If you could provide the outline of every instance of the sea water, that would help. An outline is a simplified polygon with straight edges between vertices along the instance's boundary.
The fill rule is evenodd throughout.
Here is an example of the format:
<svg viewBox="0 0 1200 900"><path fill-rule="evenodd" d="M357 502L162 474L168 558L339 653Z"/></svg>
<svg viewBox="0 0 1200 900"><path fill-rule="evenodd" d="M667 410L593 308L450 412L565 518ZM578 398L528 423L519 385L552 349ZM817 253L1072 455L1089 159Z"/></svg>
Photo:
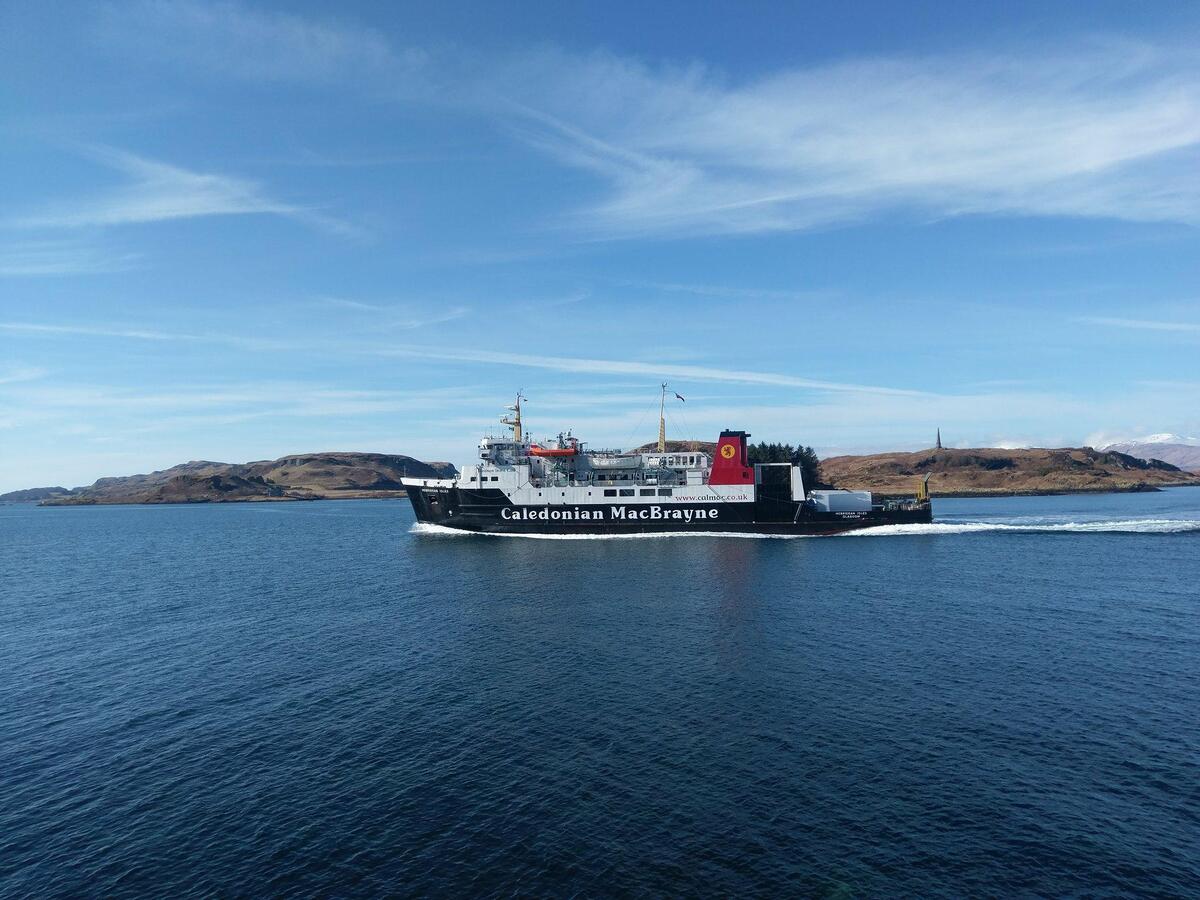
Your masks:
<svg viewBox="0 0 1200 900"><path fill-rule="evenodd" d="M1151 494L934 501L937 523L828 538L758 539L700 536L594 540L535 540L422 533L403 500L58 509L0 505L0 896L80 896L650 895L827 896L1198 895L1200 882L1200 488Z"/></svg>

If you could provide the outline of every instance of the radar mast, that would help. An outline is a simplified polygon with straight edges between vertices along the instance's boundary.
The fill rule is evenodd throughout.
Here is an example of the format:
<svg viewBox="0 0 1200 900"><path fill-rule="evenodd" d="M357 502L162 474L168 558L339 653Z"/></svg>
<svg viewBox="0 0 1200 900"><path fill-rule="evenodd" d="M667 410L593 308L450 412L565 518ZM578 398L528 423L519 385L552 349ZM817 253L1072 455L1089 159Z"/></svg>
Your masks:
<svg viewBox="0 0 1200 900"><path fill-rule="evenodd" d="M666 451L665 412L665 397L668 385L665 382L661 384L660 409L660 417L657 448L658 452L662 453Z"/></svg>
<svg viewBox="0 0 1200 900"><path fill-rule="evenodd" d="M524 398L521 392L517 392L515 404L506 408L514 413L511 417L506 415L501 417L501 424L511 427L513 430L513 439L515 443L519 444L523 442L521 411L521 402L528 398Z"/></svg>

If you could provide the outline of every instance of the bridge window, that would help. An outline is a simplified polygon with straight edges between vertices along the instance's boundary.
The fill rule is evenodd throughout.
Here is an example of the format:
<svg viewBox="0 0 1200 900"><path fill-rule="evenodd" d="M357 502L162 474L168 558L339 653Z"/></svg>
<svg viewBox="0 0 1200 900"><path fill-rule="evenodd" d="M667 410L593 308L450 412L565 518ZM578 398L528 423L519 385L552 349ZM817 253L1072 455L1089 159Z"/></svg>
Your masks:
<svg viewBox="0 0 1200 900"><path fill-rule="evenodd" d="M609 497L613 497L617 496L617 489L604 489L604 496Z"/></svg>
<svg viewBox="0 0 1200 900"><path fill-rule="evenodd" d="M672 496L673 492L671 488L661 488L657 490L658 496L665 496L669 497Z"/></svg>
<svg viewBox="0 0 1200 900"><path fill-rule="evenodd" d="M640 496L655 496L655 490L651 488L649 489L640 489Z"/></svg>
<svg viewBox="0 0 1200 900"><path fill-rule="evenodd" d="M634 496L635 492L632 488L627 489L619 489L619 495L623 497L628 496Z"/></svg>

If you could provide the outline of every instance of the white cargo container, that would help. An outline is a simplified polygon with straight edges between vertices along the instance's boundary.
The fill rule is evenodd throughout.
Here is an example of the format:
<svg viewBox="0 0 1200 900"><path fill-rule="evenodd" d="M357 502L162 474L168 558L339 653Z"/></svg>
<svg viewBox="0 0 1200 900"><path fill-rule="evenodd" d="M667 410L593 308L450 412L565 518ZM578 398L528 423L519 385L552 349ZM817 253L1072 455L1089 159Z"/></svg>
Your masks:
<svg viewBox="0 0 1200 900"><path fill-rule="evenodd" d="M823 490L810 492L809 497L819 511L828 512L853 512L870 511L872 507L872 494L868 491L848 491Z"/></svg>

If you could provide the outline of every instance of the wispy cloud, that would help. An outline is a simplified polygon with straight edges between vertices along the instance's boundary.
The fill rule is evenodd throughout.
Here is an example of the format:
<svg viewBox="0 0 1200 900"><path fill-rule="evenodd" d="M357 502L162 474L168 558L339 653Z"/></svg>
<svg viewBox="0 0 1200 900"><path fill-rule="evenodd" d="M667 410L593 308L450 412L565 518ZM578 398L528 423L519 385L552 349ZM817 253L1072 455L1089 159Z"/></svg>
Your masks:
<svg viewBox="0 0 1200 900"><path fill-rule="evenodd" d="M320 297L319 302L324 305L339 308L367 312L383 312L387 307L381 304L375 303L370 303L362 301L338 297Z"/></svg>
<svg viewBox="0 0 1200 900"><path fill-rule="evenodd" d="M394 319L382 323L382 327L393 330L413 330L459 320L467 316L470 311L466 306L455 306L440 311Z"/></svg>
<svg viewBox="0 0 1200 900"><path fill-rule="evenodd" d="M801 378L782 374L630 360L615 360L519 354L484 350L442 348L374 342L331 341L311 342L247 338L237 335L180 333L117 326L57 325L0 321L0 331L47 335L72 335L158 341L208 341L266 350L322 350L381 356L401 356L459 362L503 365L593 375L644 375L652 378L669 377L694 381L768 385L782 387L904 396L926 396L922 391ZM439 317L401 323L413 328L451 320L459 315L458 309Z"/></svg>
<svg viewBox="0 0 1200 900"><path fill-rule="evenodd" d="M577 233L595 238L753 233L826 227L900 212L923 219L975 214L1103 217L1142 222L1200 222L1200 181L1191 176L1200 158L1200 56L1182 40L1174 45L1102 39L916 57L861 57L815 66L785 68L742 82L700 65L676 66L598 52L587 55L552 49L471 59L400 45L381 32L349 21L256 9L234 3L148 2L105 7L98 38L130 59L157 61L222 78L350 86L361 94L422 101L499 118L522 141L566 166L593 173L605 186L605 197L567 220Z"/></svg>
<svg viewBox="0 0 1200 900"><path fill-rule="evenodd" d="M37 212L10 218L7 225L26 228L75 228L93 226L117 226L195 217L264 214L285 216L308 225L343 234L357 233L354 227L315 210L279 201L268 196L259 184L251 180L224 175L197 172L109 147L89 147L85 153L106 167L124 174L128 180L118 187L70 201L58 201Z"/></svg>
<svg viewBox="0 0 1200 900"><path fill-rule="evenodd" d="M394 153L381 153L377 155L359 155L347 154L341 156L318 152L309 148L298 148L291 157L273 157L262 160L263 163L275 166L285 166L340 169L372 168L443 162L450 156L461 159L471 158L466 153L450 151L443 153L410 154Z"/></svg>
<svg viewBox="0 0 1200 900"><path fill-rule="evenodd" d="M1084 445L1099 449L1102 449L1116 443L1121 443L1132 439L1128 432L1116 432L1105 429L1101 429L1089 433L1084 439Z"/></svg>
<svg viewBox="0 0 1200 900"><path fill-rule="evenodd" d="M47 370L37 367L18 367L5 370L0 370L0 385L20 383L36 380L45 377Z"/></svg>
<svg viewBox="0 0 1200 900"><path fill-rule="evenodd" d="M0 331L43 338L66 337L104 338L159 342L180 342L217 344L245 350L350 353L355 354L389 352L384 344L335 338L271 337L213 331L184 332L113 323L91 324L58 324L14 321L0 322ZM452 307L422 315L385 307L378 307L384 314L371 326L375 332L416 330L458 320L466 316L470 311L468 307ZM369 310L377 315L377 308L367 304L357 304L349 308Z"/></svg>
<svg viewBox="0 0 1200 900"><path fill-rule="evenodd" d="M670 293L682 293L705 297L726 297L756 300L782 300L786 301L827 299L834 293L826 290L814 291L768 289L725 285L682 283L671 283L647 281L620 281L619 284L630 287L637 287Z"/></svg>
<svg viewBox="0 0 1200 900"><path fill-rule="evenodd" d="M294 207L270 199L251 181L218 175L198 173L110 148L93 148L88 154L108 167L130 176L127 183L110 191L67 203L60 203L37 213L17 218L13 224L28 227L67 227L119 225L203 216L265 213L291 214Z"/></svg>
<svg viewBox="0 0 1200 900"><path fill-rule="evenodd" d="M540 297L519 304L516 308L524 312L534 313L540 316L547 310L576 305L592 297L590 290L578 290L559 296Z"/></svg>
<svg viewBox="0 0 1200 900"><path fill-rule="evenodd" d="M463 319L471 310L465 306L453 306L440 309L426 309L414 310L412 304L392 304L369 302L337 297L323 297L318 301L326 306L358 312L376 314L372 324L379 328L393 330L411 330ZM431 308L435 304L428 304Z"/></svg>
<svg viewBox="0 0 1200 900"><path fill-rule="evenodd" d="M1117 42L1099 42L1069 50L1037 48L1003 55L981 53L906 59L862 59L783 72L738 85L700 67L654 67L603 53L581 58L557 51L528 56L495 83L510 101L507 115L519 137L566 165L593 172L609 185L608 198L584 214L604 235L734 233L819 227L900 210L916 211L921 217L984 214L1096 216L1142 221L1200 222L1200 183L1192 175L1200 155L1200 61L1193 51Z"/></svg>
<svg viewBox="0 0 1200 900"><path fill-rule="evenodd" d="M120 339L157 342L180 342L217 344L244 350L263 351L319 351L329 342L213 332L195 333L168 331L119 324L83 325L67 325L21 322L0 322L0 331L45 338L64 337L86 337Z"/></svg>
<svg viewBox="0 0 1200 900"><path fill-rule="evenodd" d="M49 384L6 389L1 378L0 387L11 406L9 427L53 427L59 431L82 424L80 420L100 415L107 424L99 438L107 436L118 421L123 434L165 432L181 427L233 425L265 419L325 419L341 421L358 417L388 415L417 410L445 410L475 404L474 388L461 387L414 390L361 390L308 382L245 382L229 384L166 385L145 389L111 385Z"/></svg>
<svg viewBox="0 0 1200 900"><path fill-rule="evenodd" d="M130 54L207 72L210 76L243 78L254 81L298 81L312 84L356 82L367 88L398 90L421 70L425 57L421 49L396 49L384 35L372 29L343 21L321 20L227 2L204 3L187 0L146 0L130 4L114 4L101 7L96 38L124 55Z"/></svg>
<svg viewBox="0 0 1200 900"><path fill-rule="evenodd" d="M1146 379L1137 381L1137 385L1153 388L1164 388L1170 390L1188 390L1196 392L1200 395L1200 381L1165 380L1159 379Z"/></svg>
<svg viewBox="0 0 1200 900"><path fill-rule="evenodd" d="M1200 323L1178 322L1107 317L1084 316L1074 319L1081 323L1123 329L1194 333L1200 332Z"/></svg>
<svg viewBox="0 0 1200 900"><path fill-rule="evenodd" d="M119 326L61 325L0 321L0 331L20 332L38 335L71 335L158 341L204 341L262 350L319 350L381 356L396 356L521 367L589 375L635 375L653 378L671 377L692 381L766 385L778 387L915 397L930 396L924 391L804 378L782 374L635 360L620 360L523 354L471 349L454 349L378 342L269 340L217 333L194 334ZM415 328L452 320L466 311L454 309L441 316L401 322L400 327Z"/></svg>
<svg viewBox="0 0 1200 900"><path fill-rule="evenodd" d="M606 187L605 197L566 221L579 233L595 238L752 233L825 227L901 212L924 219L975 214L1105 217L1142 222L1200 222L1200 181L1191 176L1200 158L1200 56L1186 46L1106 40L916 57L860 58L816 66L787 68L740 83L700 65L674 66L598 52L584 55L554 49L473 60L398 45L381 32L349 22L259 10L232 3L156 2L106 7L100 39L137 59L153 59L220 77L352 86L362 94L421 100L500 118L518 139L566 166L594 173ZM287 206L234 189L231 206Z"/></svg>
<svg viewBox="0 0 1200 900"><path fill-rule="evenodd" d="M141 258L140 254L128 253L111 253L94 246L77 241L64 241L47 240L16 242L0 249L0 276L16 277L64 276L121 272L135 268Z"/></svg>
<svg viewBox="0 0 1200 900"><path fill-rule="evenodd" d="M59 325L17 322L0 322L0 330L12 332L46 335L68 335L123 338L159 341L184 340L202 340L202 336L189 334L164 332L138 328L103 326Z"/></svg>
<svg viewBox="0 0 1200 900"><path fill-rule="evenodd" d="M653 378L670 377L696 381L771 385L781 387L901 396L923 396L924 392L904 389L809 379L779 374L688 365L650 363L646 362L532 355L480 350L458 350L398 346L381 352L395 355L476 363L484 363L594 375L643 375Z"/></svg>

